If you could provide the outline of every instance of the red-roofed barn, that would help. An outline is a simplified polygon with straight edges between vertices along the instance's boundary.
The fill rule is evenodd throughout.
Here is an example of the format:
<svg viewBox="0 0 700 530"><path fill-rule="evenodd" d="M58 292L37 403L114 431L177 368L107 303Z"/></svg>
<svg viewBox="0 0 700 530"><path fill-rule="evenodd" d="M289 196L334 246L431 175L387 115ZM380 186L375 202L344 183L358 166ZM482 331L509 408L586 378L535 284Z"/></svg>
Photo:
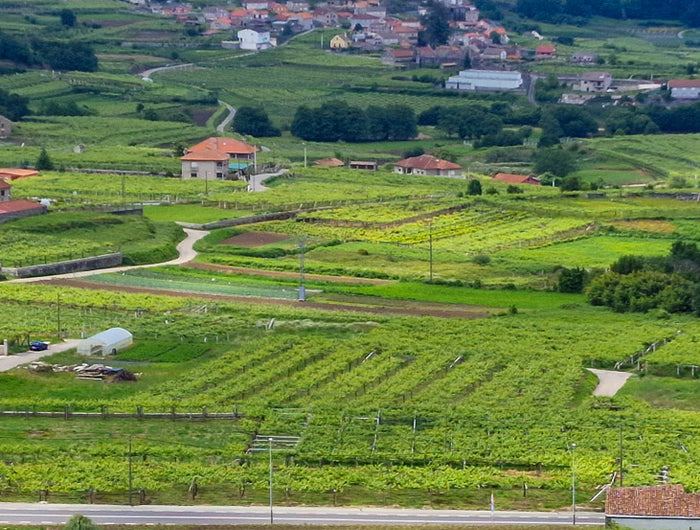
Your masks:
<svg viewBox="0 0 700 530"><path fill-rule="evenodd" d="M436 176L456 177L461 176L462 167L457 164L444 160L442 160L430 155L425 154L415 157L410 157L400 161L395 164L395 172L402 174L410 174Z"/></svg>

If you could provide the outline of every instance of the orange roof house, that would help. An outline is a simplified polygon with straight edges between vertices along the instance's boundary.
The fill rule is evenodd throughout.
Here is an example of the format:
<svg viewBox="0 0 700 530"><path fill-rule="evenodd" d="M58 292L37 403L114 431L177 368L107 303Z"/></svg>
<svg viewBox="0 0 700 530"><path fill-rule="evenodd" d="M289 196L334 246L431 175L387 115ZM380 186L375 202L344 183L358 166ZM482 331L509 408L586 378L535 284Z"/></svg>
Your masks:
<svg viewBox="0 0 700 530"><path fill-rule="evenodd" d="M38 171L31 169L4 168L0 168L0 179L4 178L5 179L12 180L34 176L38 175Z"/></svg>
<svg viewBox="0 0 700 530"><path fill-rule="evenodd" d="M540 185L540 182L537 178L530 175L524 175L501 173L497 173L492 176L493 180L507 183L512 184L521 184Z"/></svg>
<svg viewBox="0 0 700 530"><path fill-rule="evenodd" d="M323 167L342 167L345 165L344 162L334 157L322 159L316 161L314 164Z"/></svg>
<svg viewBox="0 0 700 530"><path fill-rule="evenodd" d="M461 175L462 167L457 164L444 160L439 159L431 155L424 154L416 157L410 157L400 161L395 164L395 172L401 174L411 174L437 176L442 176L455 177Z"/></svg>
<svg viewBox="0 0 700 530"><path fill-rule="evenodd" d="M6 222L25 217L42 214L46 212L46 207L40 203L22 199L16 200L11 200L11 190L12 186L4 180L0 179L0 223Z"/></svg>
<svg viewBox="0 0 700 530"><path fill-rule="evenodd" d="M535 59L552 59L556 57L556 49L554 45L538 45L535 51Z"/></svg>
<svg viewBox="0 0 700 530"><path fill-rule="evenodd" d="M233 138L217 137L211 137L187 149L189 153L200 151L218 151L221 153L226 153L232 157L240 159L253 159L254 155L259 149L244 142Z"/></svg>

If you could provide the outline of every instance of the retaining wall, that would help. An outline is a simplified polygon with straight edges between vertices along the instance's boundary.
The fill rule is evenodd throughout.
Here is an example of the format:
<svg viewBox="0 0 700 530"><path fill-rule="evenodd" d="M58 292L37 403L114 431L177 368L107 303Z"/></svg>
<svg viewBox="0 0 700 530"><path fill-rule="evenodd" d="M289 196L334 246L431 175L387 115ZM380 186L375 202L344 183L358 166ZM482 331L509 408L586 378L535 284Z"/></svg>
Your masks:
<svg viewBox="0 0 700 530"><path fill-rule="evenodd" d="M70 273L82 271L113 267L121 265L123 257L121 252L73 260L53 263L16 268L0 268L0 272L9 276L20 278Z"/></svg>

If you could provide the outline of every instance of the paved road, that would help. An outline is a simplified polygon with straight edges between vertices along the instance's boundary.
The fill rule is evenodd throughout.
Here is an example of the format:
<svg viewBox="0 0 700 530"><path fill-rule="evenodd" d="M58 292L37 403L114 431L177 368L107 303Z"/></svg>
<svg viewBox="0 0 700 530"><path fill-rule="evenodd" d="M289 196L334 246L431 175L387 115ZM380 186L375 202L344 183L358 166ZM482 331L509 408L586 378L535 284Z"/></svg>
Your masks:
<svg viewBox="0 0 700 530"><path fill-rule="evenodd" d="M123 266L62 274L27 278L21 278L7 281L10 283L29 283L41 281L52 278L77 278L91 276L98 274L120 272L142 268L150 268L168 265L179 265L193 260L198 253L192 248L196 242L206 236L210 232L206 231L183 228L188 236L176 246L180 257L166 262L131 266Z"/></svg>
<svg viewBox="0 0 700 530"><path fill-rule="evenodd" d="M589 368L588 370L594 374L599 378L599 384L594 390L593 395L595 396L612 397L623 387L627 380L632 374L625 372L614 371Z"/></svg>
<svg viewBox="0 0 700 530"><path fill-rule="evenodd" d="M38 352L30 351L25 352L9 356L0 356L0 372L4 372L21 365L35 361L43 357L75 348L80 341L75 339L68 339L60 343L51 344L47 350Z"/></svg>
<svg viewBox="0 0 700 530"><path fill-rule="evenodd" d="M171 65L153 68L149 69L137 74L140 77L144 80L148 80L152 81L151 76L154 72L165 71L174 69L193 68L196 66L192 63L188 63L186 64L181 64Z"/></svg>
<svg viewBox="0 0 700 530"><path fill-rule="evenodd" d="M264 524L270 522L270 512L268 507L168 506L136 506L61 505L13 503L0 503L0 524L62 524L73 514L79 513L91 518L96 524ZM302 524L325 525L354 524L374 525L383 524L488 524L511 525L547 524L572 524L571 514L563 512L505 512L438 510L364 508L340 508L280 507L273 510L274 524ZM599 513L577 512L576 525L604 525L604 515Z"/></svg>
<svg viewBox="0 0 700 530"><path fill-rule="evenodd" d="M263 185L263 182L268 179L273 177L282 175L288 171L287 169L283 169L279 171L274 173L263 173L250 176L249 180L248 191L255 192L260 192L270 189Z"/></svg>
<svg viewBox="0 0 700 530"><path fill-rule="evenodd" d="M231 105L220 100L218 100L218 105L224 105L228 110L228 114L226 118L217 126L217 132L224 133L225 130L233 120L236 113L236 109Z"/></svg>

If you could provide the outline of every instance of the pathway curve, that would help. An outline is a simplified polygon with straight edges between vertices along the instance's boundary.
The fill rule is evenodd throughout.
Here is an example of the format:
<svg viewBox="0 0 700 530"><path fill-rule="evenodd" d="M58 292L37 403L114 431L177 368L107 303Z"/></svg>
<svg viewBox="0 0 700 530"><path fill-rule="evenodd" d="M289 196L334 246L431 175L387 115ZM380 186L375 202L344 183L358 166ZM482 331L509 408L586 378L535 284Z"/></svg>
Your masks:
<svg viewBox="0 0 700 530"><path fill-rule="evenodd" d="M50 344L47 350L35 352L36 351L29 351L9 356L4 356L0 357L0 372L5 372L15 367L35 361L43 357L68 350L76 347L80 340L74 339L67 339L60 343Z"/></svg>
<svg viewBox="0 0 700 530"><path fill-rule="evenodd" d="M197 252L193 248L195 243L210 233L208 231L183 228L187 235L187 237L177 245L178 258L165 262L139 265L114 267L101 269L97 269L61 274L9 280L8 283L30 283L37 282L53 278L77 278L101 274L125 271L144 268L150 268L168 265L180 265L193 260L197 256Z"/></svg>
<svg viewBox="0 0 700 530"><path fill-rule="evenodd" d="M264 181L270 178L282 175L288 172L288 169L282 169L278 171L273 173L262 173L250 176L249 178L248 191L253 192L259 192L264 191L270 189L263 185Z"/></svg>
<svg viewBox="0 0 700 530"><path fill-rule="evenodd" d="M196 67L194 63L188 63L184 64L168 65L165 66L152 68L144 71L137 75L143 80L152 81L151 76L154 73L161 71L165 71L175 69L192 68Z"/></svg>
<svg viewBox="0 0 700 530"><path fill-rule="evenodd" d="M627 372L623 372L588 368L588 370L597 376L599 380L598 386L593 390L593 396L611 397L615 396L618 391L623 387L627 380L632 374Z"/></svg>
<svg viewBox="0 0 700 530"><path fill-rule="evenodd" d="M229 104L218 99L218 104L225 106L228 110L228 114L224 120L217 126L217 132L224 133L225 130L233 120L235 116L236 112L235 108Z"/></svg>

